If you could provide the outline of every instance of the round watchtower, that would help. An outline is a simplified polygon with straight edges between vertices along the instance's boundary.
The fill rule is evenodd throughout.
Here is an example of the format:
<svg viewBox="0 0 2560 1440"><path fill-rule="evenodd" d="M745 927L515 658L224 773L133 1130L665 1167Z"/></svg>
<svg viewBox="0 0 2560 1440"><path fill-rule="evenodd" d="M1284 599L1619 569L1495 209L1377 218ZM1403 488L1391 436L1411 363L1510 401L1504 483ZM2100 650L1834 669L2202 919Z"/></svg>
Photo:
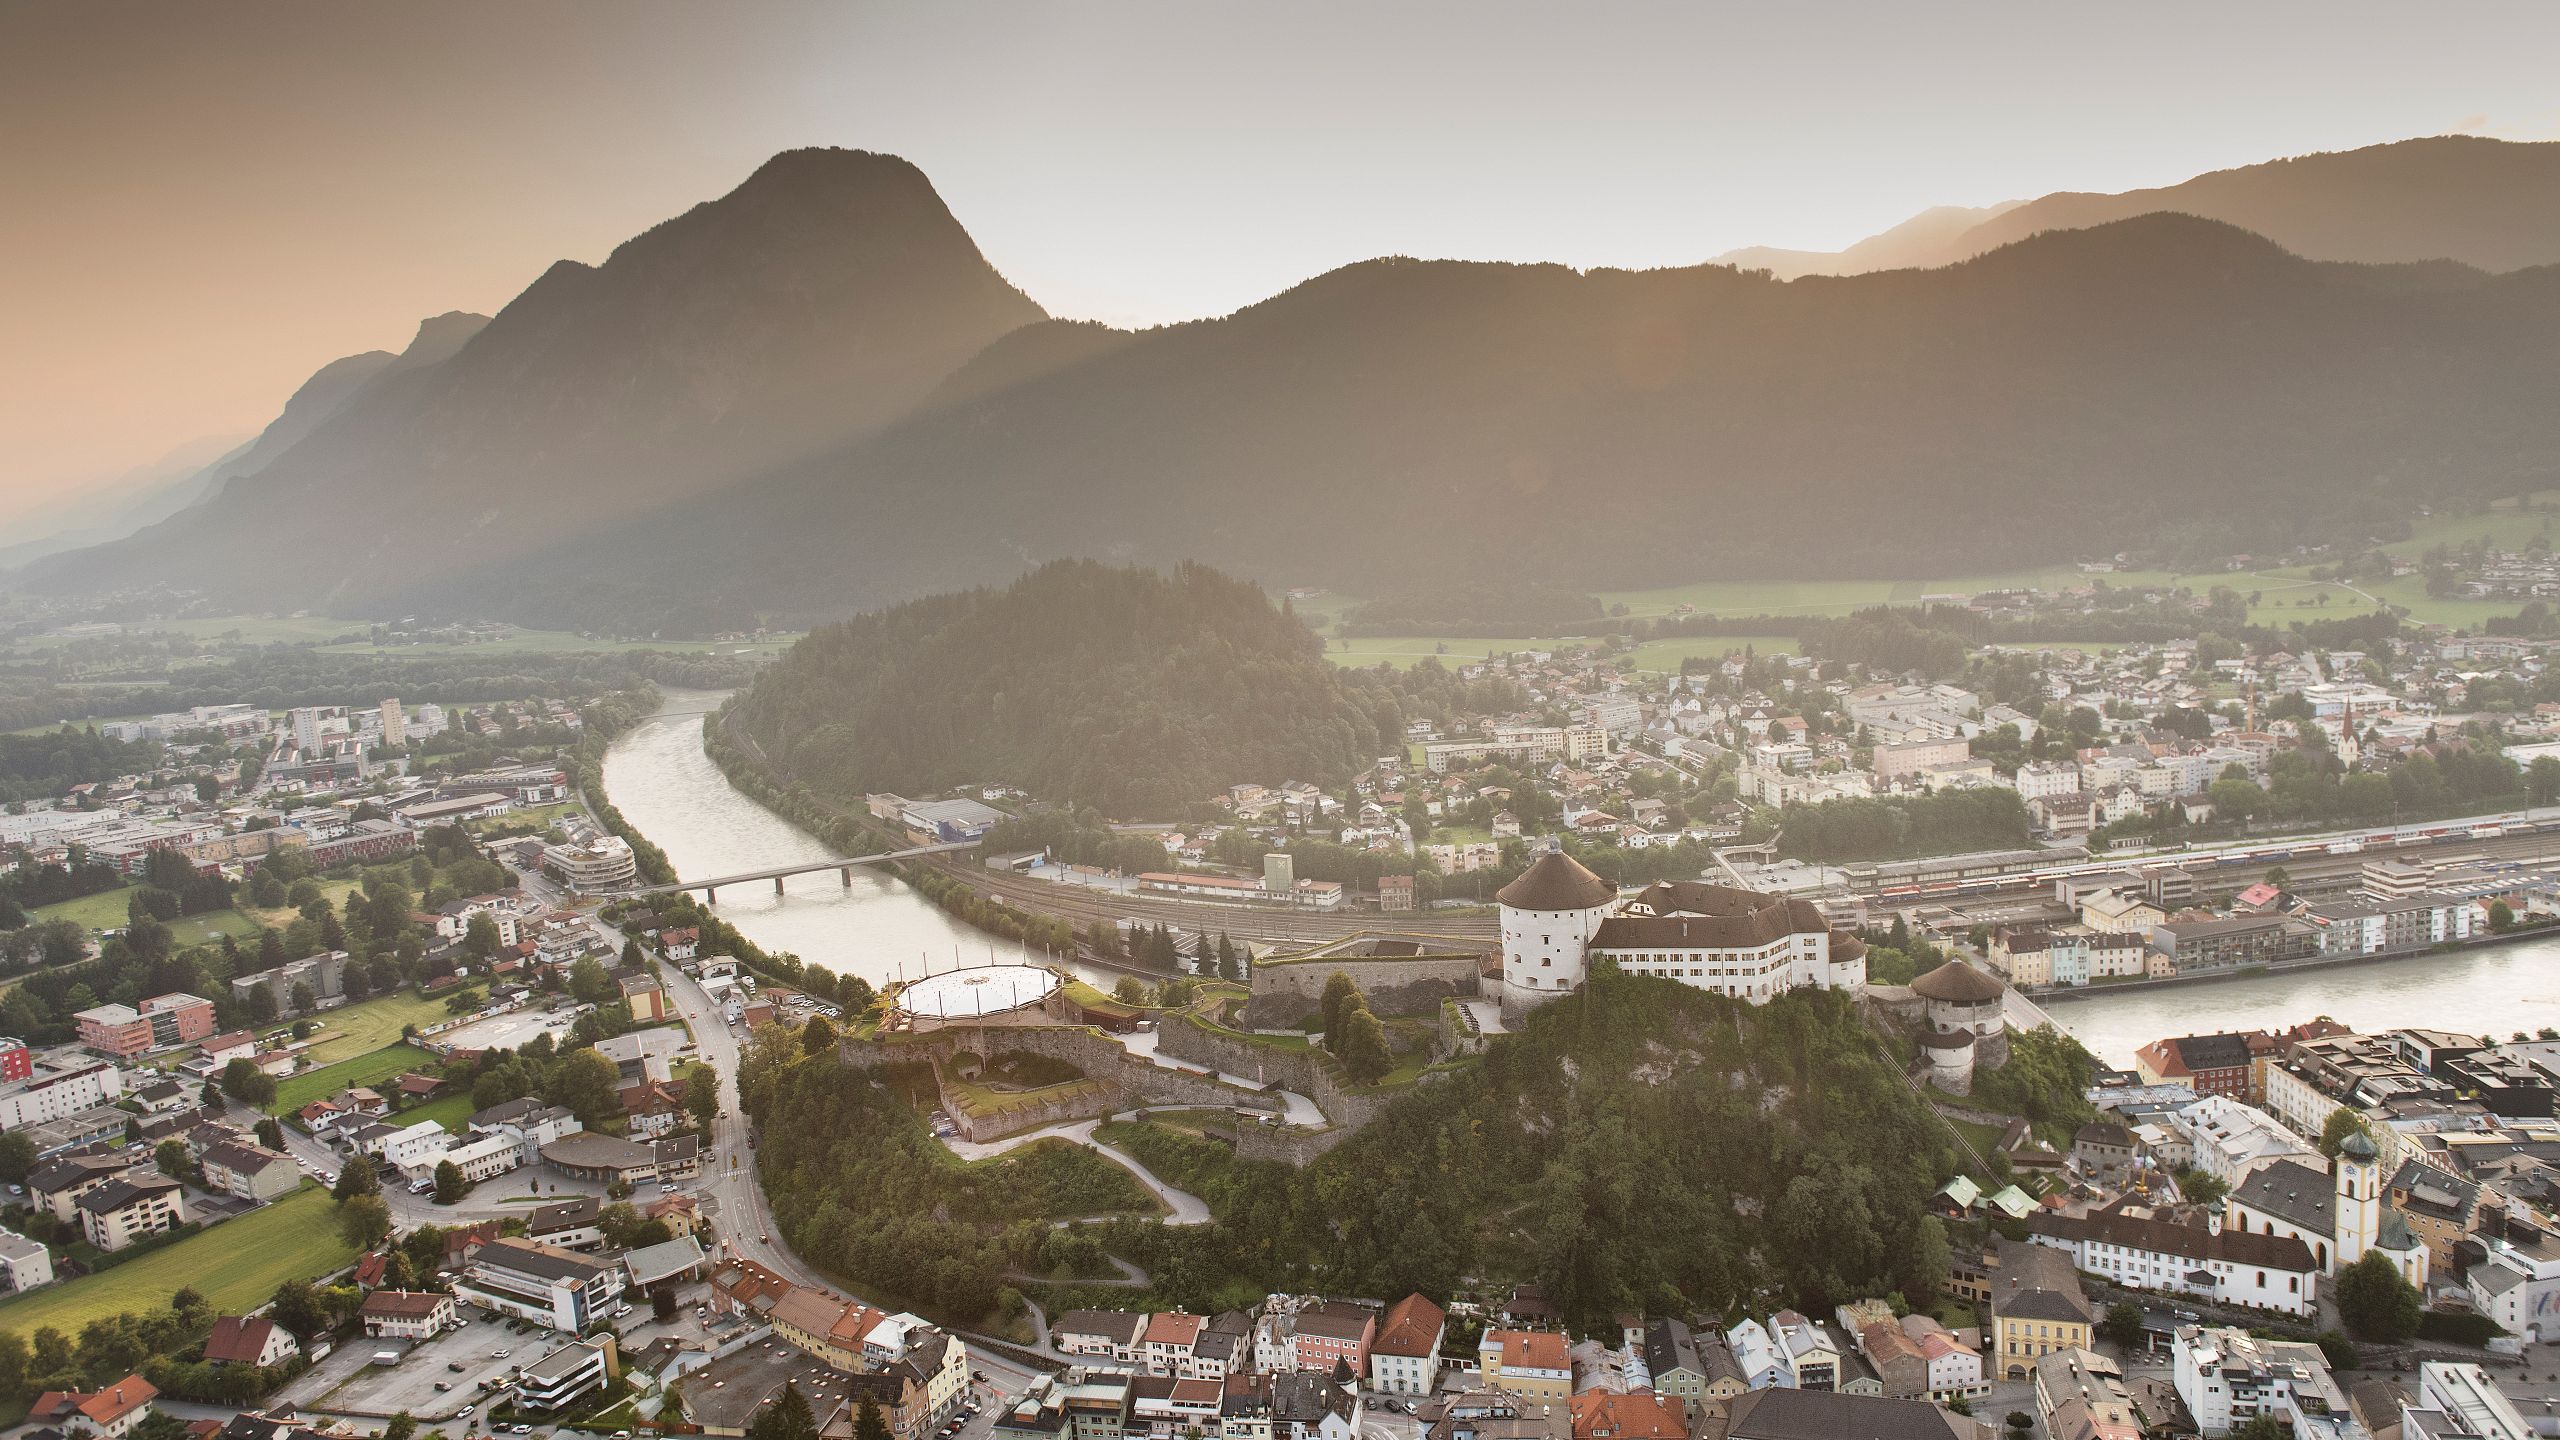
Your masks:
<svg viewBox="0 0 2560 1440"><path fill-rule="evenodd" d="M1617 907L1616 888L1562 851L1552 851L1538 858L1516 879L1497 892L1503 947L1502 1004L1513 1009L1533 1006L1572 992L1582 984L1587 972L1587 946L1600 925Z"/></svg>

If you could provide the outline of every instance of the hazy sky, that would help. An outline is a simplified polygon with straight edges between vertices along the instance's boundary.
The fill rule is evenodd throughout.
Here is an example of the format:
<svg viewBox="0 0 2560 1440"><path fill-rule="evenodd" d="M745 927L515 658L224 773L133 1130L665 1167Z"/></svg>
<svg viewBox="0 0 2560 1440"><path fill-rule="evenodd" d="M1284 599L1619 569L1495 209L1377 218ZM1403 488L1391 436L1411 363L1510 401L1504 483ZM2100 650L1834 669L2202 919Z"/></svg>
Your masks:
<svg viewBox="0 0 2560 1440"><path fill-rule="evenodd" d="M893 151L920 163L996 265L1054 313L1131 325L1225 312L1341 263L1386 253L1641 266L1691 263L1746 243L1835 248L1932 205L2157 184L2281 155L2459 130L2560 139L2560 5L2516 4L1608 4L824 3L179 3L0 0L0 545L64 495L208 438L253 433L308 373L333 356L404 344L419 317L452 308L494 311L558 256L595 261L632 232L732 186L773 150L817 143Z"/></svg>

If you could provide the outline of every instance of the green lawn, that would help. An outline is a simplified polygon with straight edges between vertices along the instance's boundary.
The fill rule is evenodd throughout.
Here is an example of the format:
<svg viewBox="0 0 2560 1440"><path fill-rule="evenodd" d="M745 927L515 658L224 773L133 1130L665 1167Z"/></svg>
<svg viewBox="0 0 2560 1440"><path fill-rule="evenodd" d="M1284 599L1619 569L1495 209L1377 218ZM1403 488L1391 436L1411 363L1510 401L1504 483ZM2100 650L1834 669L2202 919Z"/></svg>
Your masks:
<svg viewBox="0 0 2560 1440"><path fill-rule="evenodd" d="M365 1056L401 1041L405 1025L427 1025L448 1019L443 999L423 999L404 992L360 1002L321 1013L322 1036L307 1051L314 1064L328 1066Z"/></svg>
<svg viewBox="0 0 2560 1440"><path fill-rule="evenodd" d="M423 1120L435 1121L450 1132L458 1134L465 1129L469 1116L474 1112L468 1092L447 1095L422 1105L414 1106L395 1115L395 1122L406 1127Z"/></svg>
<svg viewBox="0 0 2560 1440"><path fill-rule="evenodd" d="M126 1264L0 1303L0 1327L28 1337L47 1325L75 1337L89 1320L166 1307L177 1289L189 1285L204 1294L218 1313L238 1313L264 1303L282 1281L324 1275L352 1261L355 1251L338 1237L327 1192L307 1182L303 1189L275 1203Z"/></svg>
<svg viewBox="0 0 2560 1440"><path fill-rule="evenodd" d="M30 914L40 922L68 920L92 931L124 927L127 923L131 888L126 887L35 908Z"/></svg>
<svg viewBox="0 0 2560 1440"><path fill-rule="evenodd" d="M274 1113L288 1114L313 1101L331 1096L346 1088L357 1086L379 1087L410 1070L435 1067L439 1062L428 1052L406 1044L396 1044L353 1059L298 1073L280 1080Z"/></svg>
<svg viewBox="0 0 2560 1440"><path fill-rule="evenodd" d="M131 886L37 908L33 913L40 922L66 918L94 932L127 926ZM226 934L240 938L254 937L260 928L257 920L235 908L182 917L169 923L175 945L181 948L213 943Z"/></svg>

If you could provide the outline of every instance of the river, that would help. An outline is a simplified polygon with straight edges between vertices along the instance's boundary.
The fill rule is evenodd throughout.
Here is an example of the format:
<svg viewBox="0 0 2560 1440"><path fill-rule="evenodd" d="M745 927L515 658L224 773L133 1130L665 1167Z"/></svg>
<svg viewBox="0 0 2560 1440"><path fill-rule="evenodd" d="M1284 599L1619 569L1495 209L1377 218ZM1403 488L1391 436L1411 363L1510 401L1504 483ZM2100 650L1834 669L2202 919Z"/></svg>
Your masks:
<svg viewBox="0 0 2560 1440"><path fill-rule="evenodd" d="M2326 1015L2359 1031L2413 1024L2496 1036L2560 1025L2560 937L2489 948L2313 969L2281 975L2041 998L2053 1018L2107 1063L2129 1066L2135 1049L2155 1038L2188 1034L2279 1028ZM830 847L735 790L703 751L700 715L726 698L723 692L666 691L661 711L613 743L603 768L610 801L687 876L727 874L829 856ZM891 876L859 868L848 890L832 871L792 877L779 897L766 882L753 882L723 891L717 908L722 917L769 952L787 951L840 973L859 973L876 984L954 965L1020 958L1020 950L961 925Z"/></svg>
<svg viewBox="0 0 2560 1440"><path fill-rule="evenodd" d="M726 698L725 692L668 690L658 713L612 743L602 768L606 795L630 823L665 852L680 876L715 876L828 857L835 850L733 788L706 754L701 738L702 715ZM964 926L885 872L857 867L848 889L833 870L791 877L778 897L769 881L724 888L715 907L722 918L769 953L788 952L838 973L858 973L876 985L934 970L1024 958L1020 948Z"/></svg>
<svg viewBox="0 0 2560 1440"><path fill-rule="evenodd" d="M2132 991L2037 997L2049 1014L2104 1062L2130 1067L2135 1050L2153 1039L2180 1035L2282 1028L2325 1015L2352 1029L2369 1033L2411 1024L2505 1038L2513 1032L2560 1025L2560 938L2544 938L2478 949L2314 968L2285 974L2176 984Z"/></svg>

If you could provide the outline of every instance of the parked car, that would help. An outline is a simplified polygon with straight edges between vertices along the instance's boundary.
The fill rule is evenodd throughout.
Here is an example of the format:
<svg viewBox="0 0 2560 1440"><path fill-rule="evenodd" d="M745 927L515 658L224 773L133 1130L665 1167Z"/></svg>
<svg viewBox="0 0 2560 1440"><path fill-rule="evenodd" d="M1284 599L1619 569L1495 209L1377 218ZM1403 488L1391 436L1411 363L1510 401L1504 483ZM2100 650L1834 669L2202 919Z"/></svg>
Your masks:
<svg viewBox="0 0 2560 1440"><path fill-rule="evenodd" d="M449 1362L447 1367L450 1372L457 1373L461 1373L465 1368L460 1362Z"/></svg>

